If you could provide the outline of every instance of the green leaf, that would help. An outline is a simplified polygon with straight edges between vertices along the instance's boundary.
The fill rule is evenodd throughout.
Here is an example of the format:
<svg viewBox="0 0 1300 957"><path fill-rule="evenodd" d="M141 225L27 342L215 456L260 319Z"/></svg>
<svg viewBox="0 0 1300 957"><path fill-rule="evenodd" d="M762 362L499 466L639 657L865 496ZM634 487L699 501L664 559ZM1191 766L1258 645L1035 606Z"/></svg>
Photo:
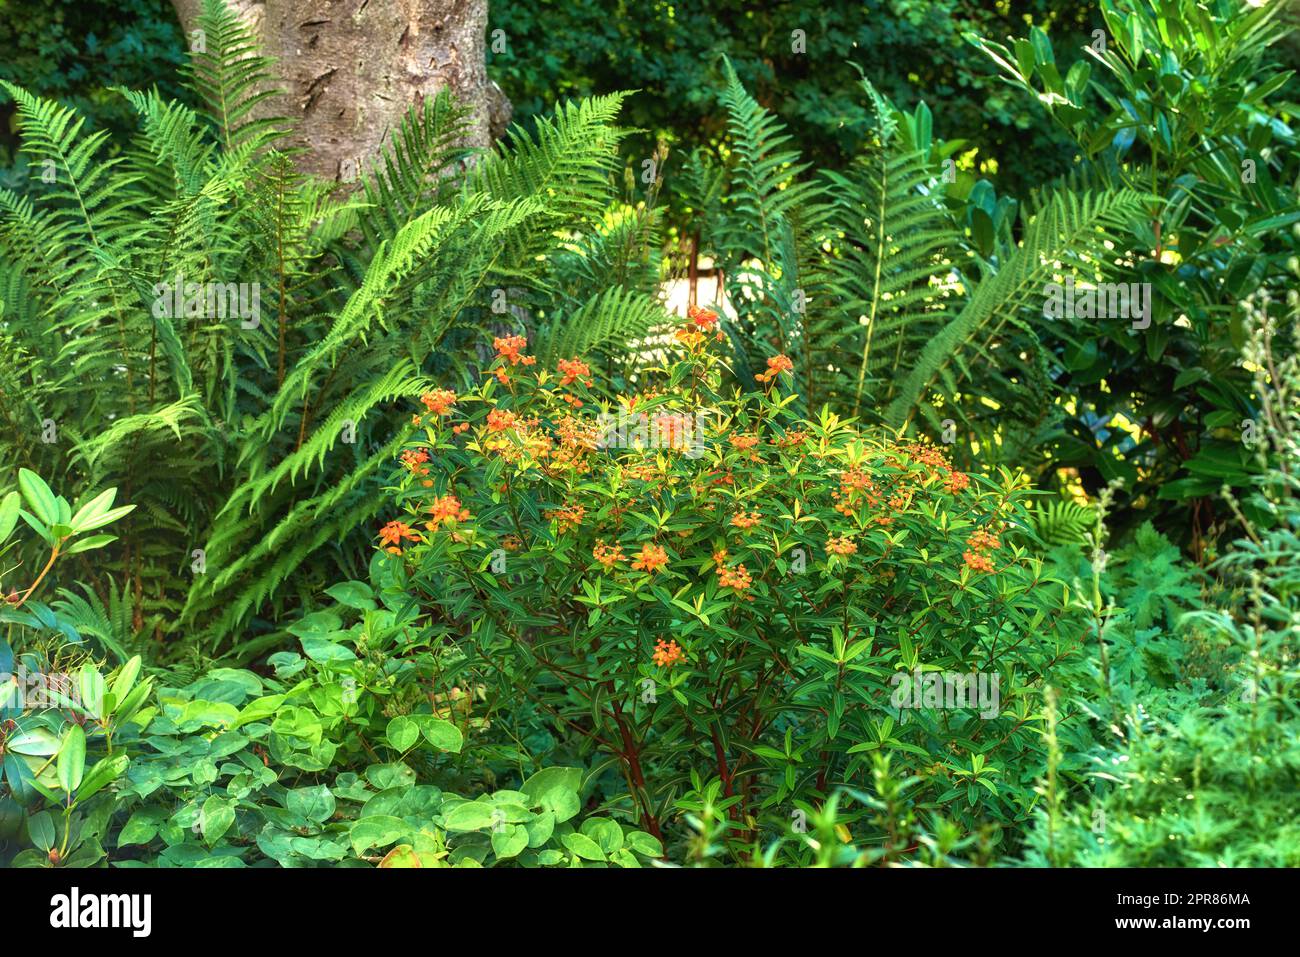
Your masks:
<svg viewBox="0 0 1300 957"><path fill-rule="evenodd" d="M72 795L81 784L85 768L86 750L86 740L84 731L80 725L72 724L64 736L57 761L58 780L64 791Z"/></svg>
<svg viewBox="0 0 1300 957"><path fill-rule="evenodd" d="M644 856L659 858L663 857L663 849L661 843L650 834L640 831L631 831L626 836L626 842L633 851Z"/></svg>
<svg viewBox="0 0 1300 957"><path fill-rule="evenodd" d="M442 751L456 753L461 751L463 744L463 735L457 726L447 720L427 715L414 715L410 717L418 727L420 732L430 744Z"/></svg>
<svg viewBox="0 0 1300 957"><path fill-rule="evenodd" d="M403 753L410 749L419 738L420 730L410 716L399 716L392 719L387 726L386 735L390 745L399 752Z"/></svg>
<svg viewBox="0 0 1300 957"><path fill-rule="evenodd" d="M72 555L101 548L117 540L116 536L106 534L93 536L74 541L70 546L63 551L63 555Z"/></svg>
<svg viewBox="0 0 1300 957"><path fill-rule="evenodd" d="M335 797L324 784L312 787L297 788L289 791L286 796L286 807L291 812L313 822L322 823L329 819L334 813L336 805Z"/></svg>
<svg viewBox="0 0 1300 957"><path fill-rule="evenodd" d="M161 813L154 809L140 810L131 815L119 834L118 839L118 847L147 844L157 835L161 821Z"/></svg>
<svg viewBox="0 0 1300 957"><path fill-rule="evenodd" d="M579 768L556 767L544 769L531 776L520 788L534 804L553 811L557 822L564 822L575 816L580 809L578 791L581 785L582 772Z"/></svg>
<svg viewBox="0 0 1300 957"><path fill-rule="evenodd" d="M87 530L82 524L88 522L108 512L116 495L116 488L110 488L101 493L76 511L68 523L74 532L79 532Z"/></svg>
<svg viewBox="0 0 1300 957"><path fill-rule="evenodd" d="M30 817L27 822L28 836L32 843L42 851L47 852L53 848L56 838L56 831L52 815L47 811L42 811Z"/></svg>
<svg viewBox="0 0 1300 957"><path fill-rule="evenodd" d="M501 819L495 809L489 803L478 801L468 801L455 807L444 815L444 826L449 831L473 831L492 826L499 823Z"/></svg>
<svg viewBox="0 0 1300 957"><path fill-rule="evenodd" d="M81 699L81 706L86 713L95 718L102 718L105 689L105 683L103 677L91 663L85 663L78 674L78 682Z"/></svg>
<svg viewBox="0 0 1300 957"><path fill-rule="evenodd" d="M0 546L4 543L12 533L17 524L20 508L20 496L18 492L9 492L0 503Z"/></svg>
<svg viewBox="0 0 1300 957"><path fill-rule="evenodd" d="M205 841L210 848L218 842L235 822L235 815L231 802L218 796L214 795L206 800L202 807L200 817L200 828Z"/></svg>
<svg viewBox="0 0 1300 957"><path fill-rule="evenodd" d="M377 607L371 588L363 582L353 580L337 584L327 589L325 593L347 607L363 610L373 610Z"/></svg>
<svg viewBox="0 0 1300 957"><path fill-rule="evenodd" d="M125 754L119 754L114 756L101 759L86 774L77 791L77 801L85 801L104 787L118 778L126 771L130 762L129 756Z"/></svg>
<svg viewBox="0 0 1300 957"><path fill-rule="evenodd" d="M59 520L59 510L56 498L48 486L39 476L27 469L19 469L19 487L29 508L36 518L46 525L52 525Z"/></svg>
<svg viewBox="0 0 1300 957"><path fill-rule="evenodd" d="M605 861L605 856L601 848L594 840L581 833L571 833L561 837L561 843L579 858L594 861Z"/></svg>
<svg viewBox="0 0 1300 957"><path fill-rule="evenodd" d="M529 845L529 836L525 827L515 824L506 824L492 832L491 842L494 853L500 859L513 858Z"/></svg>
<svg viewBox="0 0 1300 957"><path fill-rule="evenodd" d="M362 818L354 823L349 832L349 839L356 854L360 855L367 849L385 847L396 842L411 830L411 826L399 818L386 815L377 815Z"/></svg>
<svg viewBox="0 0 1300 957"><path fill-rule="evenodd" d="M351 661L356 660L356 656L351 650L344 646L320 637L304 637L301 641L305 655L312 660L320 662L343 661Z"/></svg>

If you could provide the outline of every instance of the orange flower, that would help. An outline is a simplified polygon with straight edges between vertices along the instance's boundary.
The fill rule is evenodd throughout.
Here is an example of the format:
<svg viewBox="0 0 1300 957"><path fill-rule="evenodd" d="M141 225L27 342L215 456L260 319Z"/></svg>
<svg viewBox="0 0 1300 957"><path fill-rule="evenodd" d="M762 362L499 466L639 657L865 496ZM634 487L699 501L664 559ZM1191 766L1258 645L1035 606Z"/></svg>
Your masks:
<svg viewBox="0 0 1300 957"><path fill-rule="evenodd" d="M965 474L954 470L950 474L945 484L946 489L952 494L956 494L968 487L970 483L969 477Z"/></svg>
<svg viewBox="0 0 1300 957"><path fill-rule="evenodd" d="M489 412L487 419L487 424L489 431L496 432L506 431L515 425L517 418L513 412L502 410L494 409Z"/></svg>
<svg viewBox="0 0 1300 957"><path fill-rule="evenodd" d="M561 359L558 363L558 370L562 375L560 386L566 386L581 378L588 387L592 386L591 371L587 363L575 358L569 360Z"/></svg>
<svg viewBox="0 0 1300 957"><path fill-rule="evenodd" d="M1000 548L1000 541L997 535L991 533L982 529L975 531L967 541L967 544L977 551L981 551Z"/></svg>
<svg viewBox="0 0 1300 957"><path fill-rule="evenodd" d="M543 515L546 519L557 521L560 532L568 531L580 526L585 518L585 507L580 505L566 505L558 509L545 511Z"/></svg>
<svg viewBox="0 0 1300 957"><path fill-rule="evenodd" d="M752 449L758 444L759 440L757 436L733 434L729 436L729 441L732 446L740 450L744 451Z"/></svg>
<svg viewBox="0 0 1300 957"><path fill-rule="evenodd" d="M698 327L705 330L712 328L718 323L719 317L717 313L711 310L694 305L688 307L687 313L690 320Z"/></svg>
<svg viewBox="0 0 1300 957"><path fill-rule="evenodd" d="M748 573L744 564L740 563L733 569L725 567L718 567L718 575L720 584L725 588L731 588L742 594L749 589L752 584L752 576Z"/></svg>
<svg viewBox="0 0 1300 957"><path fill-rule="evenodd" d="M692 350L697 349L705 343L706 339L705 335L689 326L685 326L676 330L674 335L677 340L685 345L688 350Z"/></svg>
<svg viewBox="0 0 1300 957"><path fill-rule="evenodd" d="M748 529L758 525L761 520L761 513L757 511L746 513L743 509L732 517L731 523L733 526L744 529Z"/></svg>
<svg viewBox="0 0 1300 957"><path fill-rule="evenodd" d="M380 539L389 546L386 550L394 554L401 554L400 545L403 539L417 540L419 536L406 523L394 520L387 523L379 532Z"/></svg>
<svg viewBox="0 0 1300 957"><path fill-rule="evenodd" d="M675 641L666 642L662 639L658 639L653 656L653 660L656 665L662 667L669 667L684 660L684 653Z"/></svg>
<svg viewBox="0 0 1300 957"><path fill-rule="evenodd" d="M536 362L535 357L522 355L523 348L528 344L525 336L514 336L494 338L494 348L500 357L508 361L511 366L521 364L532 365Z"/></svg>
<svg viewBox="0 0 1300 957"><path fill-rule="evenodd" d="M422 475L428 475L428 469L423 469L419 467L430 459L427 451L420 449L406 449L401 456L401 460L403 464L409 471Z"/></svg>
<svg viewBox="0 0 1300 957"><path fill-rule="evenodd" d="M775 380L780 373L793 370L793 363L786 355L780 354L766 360L767 372L756 375L755 380L766 383Z"/></svg>
<svg viewBox="0 0 1300 957"><path fill-rule="evenodd" d="M426 527L433 529L445 523L452 524L469 520L471 516L468 509L462 507L457 497L449 494L435 499L429 508L432 518Z"/></svg>
<svg viewBox="0 0 1300 957"><path fill-rule="evenodd" d="M637 560L632 563L632 568L652 574L668 564L668 556L662 547L649 543L645 543L642 548Z"/></svg>
<svg viewBox="0 0 1300 957"><path fill-rule="evenodd" d="M621 546L617 544L610 546L606 545L603 539L599 539L593 549L593 558L608 570L625 558Z"/></svg>
<svg viewBox="0 0 1300 957"><path fill-rule="evenodd" d="M833 536L829 537L826 546L828 553L846 557L857 552L857 546L847 535L842 535L838 537Z"/></svg>
<svg viewBox="0 0 1300 957"><path fill-rule="evenodd" d="M430 413L440 416L446 414L457 399L455 392L447 389L436 389L421 396L421 401Z"/></svg>
<svg viewBox="0 0 1300 957"><path fill-rule="evenodd" d="M975 571L979 571L991 573L994 569L992 563L987 556L967 550L963 555L965 565Z"/></svg>

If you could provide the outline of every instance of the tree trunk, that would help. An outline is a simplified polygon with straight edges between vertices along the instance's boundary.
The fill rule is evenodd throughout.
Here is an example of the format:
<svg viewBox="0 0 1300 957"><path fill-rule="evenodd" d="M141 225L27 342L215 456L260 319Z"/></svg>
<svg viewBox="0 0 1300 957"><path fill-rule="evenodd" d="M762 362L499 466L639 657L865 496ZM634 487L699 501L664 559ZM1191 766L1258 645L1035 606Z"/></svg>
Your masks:
<svg viewBox="0 0 1300 957"><path fill-rule="evenodd" d="M358 178L410 106L446 88L473 111L469 145L487 147L509 121L510 105L498 87L486 77L485 40L488 0L226 0L227 4L260 38L265 55L273 57L287 96L272 101L274 114L289 116L295 123L292 145L308 148L296 159L302 170L345 183ZM195 28L203 0L172 0L187 34Z"/></svg>

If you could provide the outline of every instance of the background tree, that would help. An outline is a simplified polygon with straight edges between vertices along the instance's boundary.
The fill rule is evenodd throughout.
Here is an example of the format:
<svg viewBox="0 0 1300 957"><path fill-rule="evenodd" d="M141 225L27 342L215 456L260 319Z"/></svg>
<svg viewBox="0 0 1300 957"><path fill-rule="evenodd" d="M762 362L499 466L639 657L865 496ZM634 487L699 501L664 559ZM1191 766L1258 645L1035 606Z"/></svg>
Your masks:
<svg viewBox="0 0 1300 957"><path fill-rule="evenodd" d="M486 74L484 38L488 0L348 0L342 3L325 0L232 0L230 7L252 30L265 54L277 61L274 71L289 96L275 101L274 109L288 112L295 125L294 145L311 148L298 158L303 170L332 179L354 181L412 105L447 88L468 108L467 144L485 148L509 118L509 103ZM203 0L172 0L192 45Z"/></svg>

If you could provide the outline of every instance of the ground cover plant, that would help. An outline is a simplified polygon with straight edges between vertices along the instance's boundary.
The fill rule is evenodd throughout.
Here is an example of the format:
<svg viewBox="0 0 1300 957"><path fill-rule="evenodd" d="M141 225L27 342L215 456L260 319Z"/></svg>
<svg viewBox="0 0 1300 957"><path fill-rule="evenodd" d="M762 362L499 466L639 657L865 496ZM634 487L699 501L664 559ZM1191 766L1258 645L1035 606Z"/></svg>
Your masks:
<svg viewBox="0 0 1300 957"><path fill-rule="evenodd" d="M220 0L203 0L197 40L163 87L94 81L74 104L33 91L49 77L0 74L18 160L0 179L0 865L19 867L1296 867L1297 475L1300 471L1300 179L1284 6L1231 0L1104 0L1083 19L1032 3L1021 26L959 4L922 5L869 41L889 50L932 28L963 47L923 76L837 60L833 97L783 55L756 59L737 37L797 29L771 13L731 28L693 76L699 128L670 128L660 101L608 85L595 60L561 83L519 43L492 58L521 89L549 91L489 150L466 146L474 106L445 93L419 98L355 179L333 182L302 171L291 108L254 28ZM1045 155L978 157L967 84L998 92L983 125L1023 124ZM831 140L814 136L843 101L852 121ZM514 8L522 39L556 16ZM631 44L644 71L647 39L611 30L602 42ZM833 4L827 31L854 15Z"/></svg>

